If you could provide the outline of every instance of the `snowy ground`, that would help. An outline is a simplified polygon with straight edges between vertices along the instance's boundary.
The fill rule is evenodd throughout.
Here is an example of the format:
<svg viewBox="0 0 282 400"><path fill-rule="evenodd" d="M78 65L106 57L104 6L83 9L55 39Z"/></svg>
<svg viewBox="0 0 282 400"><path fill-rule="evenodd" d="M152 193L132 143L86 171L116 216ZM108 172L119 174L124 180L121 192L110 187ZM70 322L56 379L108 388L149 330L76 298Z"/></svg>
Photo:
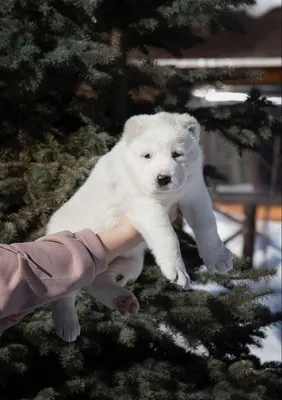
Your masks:
<svg viewBox="0 0 282 400"><path fill-rule="evenodd" d="M256 5L252 6L254 7L247 8L247 13L254 17L260 17L266 13L277 7L281 7L281 0L257 0Z"/></svg>
<svg viewBox="0 0 282 400"><path fill-rule="evenodd" d="M264 250L264 238L258 234L256 239L254 261L254 267L259 268L263 266L277 269L277 275L268 282L263 284L254 286L254 290L267 287L271 288L275 291L275 295L264 302L273 310L280 310L281 308L281 249L281 222L268 222L266 226L263 221L258 221L257 226L257 231L266 234L269 238L269 244L265 259ZM257 355L263 362L272 360L281 361L281 354L282 350L281 343L281 326L273 326L267 333L267 338L264 340L262 349L253 348L253 353ZM232 221L219 213L215 213L218 225L220 237L224 240L228 238L240 228L240 225ZM242 252L243 241L242 234L228 243L227 247L237 256L241 256ZM205 286L206 289L212 292L217 292L217 287L213 283ZM191 233L189 226L184 229Z"/></svg>

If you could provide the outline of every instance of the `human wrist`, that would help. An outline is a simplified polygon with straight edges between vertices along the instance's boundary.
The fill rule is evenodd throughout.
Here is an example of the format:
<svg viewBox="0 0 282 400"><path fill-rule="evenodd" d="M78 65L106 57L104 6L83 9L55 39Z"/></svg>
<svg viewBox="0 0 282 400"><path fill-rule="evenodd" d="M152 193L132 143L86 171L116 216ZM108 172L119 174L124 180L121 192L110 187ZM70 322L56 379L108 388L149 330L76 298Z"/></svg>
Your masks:
<svg viewBox="0 0 282 400"><path fill-rule="evenodd" d="M97 234L104 248L107 261L110 263L114 259L120 255L125 253L138 245L144 240L140 233L127 221L122 221L121 225L108 231Z"/></svg>
<svg viewBox="0 0 282 400"><path fill-rule="evenodd" d="M124 222L119 226L121 234L129 240L139 239L138 238L143 241L143 239L141 235L137 229L127 220L128 221Z"/></svg>

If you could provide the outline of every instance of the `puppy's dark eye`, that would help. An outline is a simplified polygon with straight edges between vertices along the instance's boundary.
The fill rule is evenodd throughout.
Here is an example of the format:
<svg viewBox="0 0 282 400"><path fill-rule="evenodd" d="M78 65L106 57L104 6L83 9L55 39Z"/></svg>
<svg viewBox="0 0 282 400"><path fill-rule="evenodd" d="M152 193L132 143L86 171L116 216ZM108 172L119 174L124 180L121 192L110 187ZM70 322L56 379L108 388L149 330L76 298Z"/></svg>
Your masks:
<svg viewBox="0 0 282 400"><path fill-rule="evenodd" d="M116 282L118 282L122 280L123 279L123 275L117 275L116 280Z"/></svg>
<svg viewBox="0 0 282 400"><path fill-rule="evenodd" d="M183 155L180 153L175 151L175 152L172 153L172 158L174 158L174 159L179 157Z"/></svg>
<svg viewBox="0 0 282 400"><path fill-rule="evenodd" d="M189 132L193 134L197 133L196 132L196 126L193 126L193 125L189 127Z"/></svg>
<svg viewBox="0 0 282 400"><path fill-rule="evenodd" d="M142 155L143 158L150 159L151 158L151 154L150 153L146 153Z"/></svg>

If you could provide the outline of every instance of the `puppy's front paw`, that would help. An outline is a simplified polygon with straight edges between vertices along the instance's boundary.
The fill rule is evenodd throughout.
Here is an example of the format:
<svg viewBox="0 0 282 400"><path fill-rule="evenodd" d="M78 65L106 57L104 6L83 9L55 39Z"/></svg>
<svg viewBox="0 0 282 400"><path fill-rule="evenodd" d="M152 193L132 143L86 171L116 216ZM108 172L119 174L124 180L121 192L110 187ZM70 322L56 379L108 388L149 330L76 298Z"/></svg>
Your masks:
<svg viewBox="0 0 282 400"><path fill-rule="evenodd" d="M117 310L123 315L133 315L138 313L139 309L139 305L138 301L133 294L131 295L122 295L118 297L115 301L115 305Z"/></svg>
<svg viewBox="0 0 282 400"><path fill-rule="evenodd" d="M184 263L179 263L179 265L170 271L164 274L168 279L171 283L174 283L180 286L184 289L187 290L191 288L191 281L189 276L186 270Z"/></svg>
<svg viewBox="0 0 282 400"><path fill-rule="evenodd" d="M216 249L205 256L203 258L205 265L209 272L214 273L225 274L231 270L232 270L233 266L233 253L222 244L221 248Z"/></svg>

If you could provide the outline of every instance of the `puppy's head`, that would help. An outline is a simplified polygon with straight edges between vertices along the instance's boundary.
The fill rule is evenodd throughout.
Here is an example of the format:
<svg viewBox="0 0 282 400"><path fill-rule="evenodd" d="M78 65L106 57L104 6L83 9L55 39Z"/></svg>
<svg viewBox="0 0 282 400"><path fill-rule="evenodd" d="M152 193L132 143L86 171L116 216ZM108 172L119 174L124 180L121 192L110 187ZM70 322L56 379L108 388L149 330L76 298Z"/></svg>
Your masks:
<svg viewBox="0 0 282 400"><path fill-rule="evenodd" d="M180 191L185 185L189 177L202 162L201 150L199 145L200 127L196 119L188 114L168 113L163 112L153 115L140 115L132 117L126 122L124 129L123 138L125 142L126 161L132 175L143 191L147 194L152 195Z"/></svg>

